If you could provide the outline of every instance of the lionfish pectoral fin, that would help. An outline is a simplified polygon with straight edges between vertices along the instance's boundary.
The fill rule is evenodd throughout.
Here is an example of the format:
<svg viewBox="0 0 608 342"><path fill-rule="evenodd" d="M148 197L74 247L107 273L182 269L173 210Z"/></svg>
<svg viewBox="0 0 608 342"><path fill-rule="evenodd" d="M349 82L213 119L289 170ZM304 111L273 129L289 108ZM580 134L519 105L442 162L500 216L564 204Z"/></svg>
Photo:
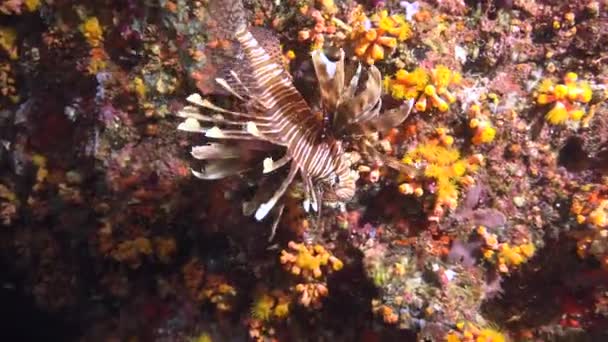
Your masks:
<svg viewBox="0 0 608 342"><path fill-rule="evenodd" d="M182 131L199 133L203 133L205 131L204 130L200 125L199 121L193 118L187 118L187 119L178 125L177 129Z"/></svg>
<svg viewBox="0 0 608 342"><path fill-rule="evenodd" d="M349 99L355 96L355 95L359 81L362 69L362 65L359 63L349 83L349 85L345 92L342 95L343 99Z"/></svg>
<svg viewBox="0 0 608 342"><path fill-rule="evenodd" d="M259 207L255 214L256 220L260 221L265 218L270 211L275 205L285 192L289 186L293 181L298 171L298 167L296 163L292 163L289 173L286 178L270 199Z"/></svg>
<svg viewBox="0 0 608 342"><path fill-rule="evenodd" d="M411 166L405 164L399 160L393 157L382 154L382 160L383 164L391 168L400 172L408 175L413 178L415 177L416 173L418 173L418 170Z"/></svg>
<svg viewBox="0 0 608 342"><path fill-rule="evenodd" d="M205 137L214 139L237 140L241 140L245 141L249 140L253 140L255 141L260 140L260 137L254 136L247 132L243 130L236 130L220 129L217 125L207 129L202 129L202 131L205 135Z"/></svg>
<svg viewBox="0 0 608 342"><path fill-rule="evenodd" d="M378 117L368 123L373 129L381 133L385 133L404 122L410 114L412 110L414 103L414 99L410 99L400 106L400 107L385 111Z"/></svg>
<svg viewBox="0 0 608 342"><path fill-rule="evenodd" d="M225 79L221 78L216 78L215 81L227 91L234 96L244 102L247 100L239 94L238 93L238 92L231 87Z"/></svg>
<svg viewBox="0 0 608 342"><path fill-rule="evenodd" d="M314 203L313 208L317 213L317 222L320 222L321 218L322 205L321 202L323 194L320 189L313 189L313 194L315 199Z"/></svg>
<svg viewBox="0 0 608 342"><path fill-rule="evenodd" d="M248 121L245 126L246 133L250 134L251 136L264 141L280 146L285 144L277 139L276 139L269 135L272 131L264 130L266 131L261 131L256 123L252 121Z"/></svg>
<svg viewBox="0 0 608 342"><path fill-rule="evenodd" d="M332 112L335 111L338 106L344 86L344 78L345 74L344 69L344 51L340 49L340 57L338 61L334 62L330 61L328 57L320 50L316 50L312 52L312 58L313 64L319 85L320 89L321 100L327 110Z"/></svg>
<svg viewBox="0 0 608 342"><path fill-rule="evenodd" d="M368 105L361 109L361 111L358 115L354 116L352 121L348 124L365 124L375 119L379 116L380 110L382 106L382 102L379 97L376 102L372 104Z"/></svg>
<svg viewBox="0 0 608 342"><path fill-rule="evenodd" d="M408 175L414 178L417 171L414 167L407 165L397 159L379 152L367 139L365 139L363 148L364 148L366 154L368 154L372 158L393 169Z"/></svg>
<svg viewBox="0 0 608 342"><path fill-rule="evenodd" d="M187 101L198 106L211 110L218 113L227 114L236 117L241 117L259 120L263 120L259 115L255 115L241 112L231 111L223 108L214 104L207 99L203 99L200 95L195 93L191 95L187 98ZM205 119L205 116L203 116L199 113L194 112L190 106L188 106L181 110L183 111L178 112L178 116L186 117L201 118L201 120L210 121Z"/></svg>
<svg viewBox="0 0 608 342"><path fill-rule="evenodd" d="M233 159L241 157L241 151L238 147L230 146L226 146L222 144L214 143L209 143L209 144L197 146L192 147L191 151L191 155L196 159L202 160L219 159Z"/></svg>
<svg viewBox="0 0 608 342"><path fill-rule="evenodd" d="M278 209L272 225L271 228L271 233L268 239L268 242L272 242L276 234L276 231L283 213L285 206L285 204L281 204Z"/></svg>
<svg viewBox="0 0 608 342"><path fill-rule="evenodd" d="M311 208L316 212L318 208L318 198L313 185L312 180L307 174L304 170L300 170L301 172L301 177L304 184L304 194L305 198L302 204L305 212L309 212Z"/></svg>
<svg viewBox="0 0 608 342"><path fill-rule="evenodd" d="M272 158L268 157L264 159L263 164L263 173L265 174L270 173L282 167L292 160L292 157L288 155L285 155L276 161L273 161Z"/></svg>
<svg viewBox="0 0 608 342"><path fill-rule="evenodd" d="M366 122L378 116L381 106L382 80L380 71L374 66L370 66L368 70L368 77L363 89L360 93L350 99L345 105L345 111L350 117L348 121L351 124Z"/></svg>
<svg viewBox="0 0 608 342"><path fill-rule="evenodd" d="M197 93L193 93L186 98L186 101L199 106L203 106L204 99Z"/></svg>
<svg viewBox="0 0 608 342"><path fill-rule="evenodd" d="M246 124L246 131L250 134L255 137L262 137L262 133L259 130L257 126L254 122L250 121L249 120Z"/></svg>
<svg viewBox="0 0 608 342"><path fill-rule="evenodd" d="M243 165L242 161L238 159L230 159L226 160L213 160L206 164L200 172L195 170L191 170L194 176L201 179L208 180L215 180L238 174L246 171L250 168Z"/></svg>
<svg viewBox="0 0 608 342"><path fill-rule="evenodd" d="M309 197L305 198L302 204L305 212L308 213L310 210L311 203Z"/></svg>

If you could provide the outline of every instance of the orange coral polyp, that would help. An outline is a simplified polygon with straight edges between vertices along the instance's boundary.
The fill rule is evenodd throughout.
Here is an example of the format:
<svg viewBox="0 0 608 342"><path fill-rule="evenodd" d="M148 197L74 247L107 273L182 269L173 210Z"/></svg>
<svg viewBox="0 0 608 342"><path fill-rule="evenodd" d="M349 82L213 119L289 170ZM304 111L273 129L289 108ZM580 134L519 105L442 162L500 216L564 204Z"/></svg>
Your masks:
<svg viewBox="0 0 608 342"><path fill-rule="evenodd" d="M396 47L397 45L397 41L395 38L391 37L382 36L377 39L378 43L391 49Z"/></svg>
<svg viewBox="0 0 608 342"><path fill-rule="evenodd" d="M429 108L428 103L430 100L430 105L441 112L445 112L449 110L449 105L456 102L456 97L448 88L460 82L460 73L453 72L444 66L439 65L435 68L428 72L423 69L418 68L411 72L403 70L398 70L392 79L387 77L384 82L387 90L394 98L399 100L406 99L416 99L415 107L417 111L425 111Z"/></svg>
<svg viewBox="0 0 608 342"><path fill-rule="evenodd" d="M566 85L562 84L557 84L559 85L555 86L554 93L555 99L559 100L564 99L565 99L569 92L568 88Z"/></svg>
<svg viewBox="0 0 608 342"><path fill-rule="evenodd" d="M427 101L425 96L421 96L416 102L415 106L416 110L420 111L421 112L425 111L427 107Z"/></svg>
<svg viewBox="0 0 608 342"><path fill-rule="evenodd" d="M377 44L373 44L371 48L370 57L374 60L380 60L384 59L385 53L384 55L384 50L381 46Z"/></svg>
<svg viewBox="0 0 608 342"><path fill-rule="evenodd" d="M553 107L545 115L546 120L555 125L564 124L569 121L580 121L586 114L585 109L580 105L591 102L592 96L592 88L585 82L578 81L578 74L570 72L563 77L564 83L555 85L552 80L543 80L537 89L536 102L540 105L545 105L554 103Z"/></svg>
<svg viewBox="0 0 608 342"><path fill-rule="evenodd" d="M374 29L370 30L365 33L365 39L369 41L369 42L373 42L374 41L378 38L378 34L376 30Z"/></svg>

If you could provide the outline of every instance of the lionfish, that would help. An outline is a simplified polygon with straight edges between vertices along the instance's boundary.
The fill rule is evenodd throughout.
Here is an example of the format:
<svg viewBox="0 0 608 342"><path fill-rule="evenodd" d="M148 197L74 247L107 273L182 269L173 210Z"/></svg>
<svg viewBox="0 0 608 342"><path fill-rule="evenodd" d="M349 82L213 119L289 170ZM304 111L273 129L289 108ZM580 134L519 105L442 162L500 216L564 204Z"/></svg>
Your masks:
<svg viewBox="0 0 608 342"><path fill-rule="evenodd" d="M267 157L260 166L264 174L288 167L287 176L268 200L244 206L245 215L254 213L257 220L263 220L274 207L278 211L272 227L273 235L284 205L276 205L299 174L302 182L305 198L303 204L306 211L311 208L319 213L322 201L347 202L355 195L357 173L351 170L351 163L344 151L342 137L354 138L361 151L394 167L403 167L401 163L392 160L376 151L365 137L367 132L387 130L402 122L408 115L412 106L411 101L399 108L380 114L382 86L381 73L371 65L364 75L361 64L347 77L344 54L340 48L338 60L332 61L320 50L312 51L312 61L319 84L322 111L329 122L329 130L318 118L292 82L291 76L283 64L278 39L266 30L249 26L245 18L245 10L240 0L221 1L210 1L209 13L213 14L217 23L213 28L216 38L225 43L226 49L215 48L222 54L214 60L221 64L221 74L214 80L226 92L241 102L243 110L230 110L219 106L197 94L190 95L186 100L190 103L177 114L186 120L178 126L180 130L203 133L206 137L217 141L193 147L191 153L194 158L205 161L204 170L191 172L200 179L217 179L245 172L252 168L242 163L243 151L231 142L264 142L284 148L285 154L276 160ZM200 123L210 123L206 127Z"/></svg>

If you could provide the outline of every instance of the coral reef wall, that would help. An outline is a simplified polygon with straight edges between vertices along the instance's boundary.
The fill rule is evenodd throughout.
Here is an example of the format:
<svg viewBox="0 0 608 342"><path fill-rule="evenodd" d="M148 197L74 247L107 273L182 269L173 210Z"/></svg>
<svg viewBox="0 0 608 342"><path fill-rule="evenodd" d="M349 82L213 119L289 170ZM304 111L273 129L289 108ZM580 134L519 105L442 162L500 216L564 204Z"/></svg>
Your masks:
<svg viewBox="0 0 608 342"><path fill-rule="evenodd" d="M5 330L0 332L2 340L124 341L608 341L608 1L440 0L371 1L357 0L242 0L242 13L251 42L217 34L224 26L214 1L166 0L0 0L0 289ZM281 85L303 99L297 121L285 110L284 117L317 153L308 164L298 144L279 144L263 129L275 107L264 107L275 85L266 87L265 69L283 77ZM282 168L285 154L300 169L294 177ZM267 58L258 69L250 54L259 51ZM274 203L268 200L283 183L287 186ZM260 208L269 216L259 220L249 214ZM279 109L294 109L281 99ZM248 51L254 39L260 50Z"/></svg>

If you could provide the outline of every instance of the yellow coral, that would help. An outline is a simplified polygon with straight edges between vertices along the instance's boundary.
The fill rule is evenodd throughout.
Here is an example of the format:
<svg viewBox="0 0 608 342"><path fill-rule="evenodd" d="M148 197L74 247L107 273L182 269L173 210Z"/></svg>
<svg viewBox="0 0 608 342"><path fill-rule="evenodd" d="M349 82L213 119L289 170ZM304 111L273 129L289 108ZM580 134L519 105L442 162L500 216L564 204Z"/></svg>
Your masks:
<svg viewBox="0 0 608 342"><path fill-rule="evenodd" d="M100 24L98 19L95 17L91 17L87 19L86 18L85 22L80 25L80 30L85 37L89 45L93 47L98 47L103 40L103 30Z"/></svg>
<svg viewBox="0 0 608 342"><path fill-rule="evenodd" d="M40 0L25 0L24 3L25 7L28 11L32 12L38 9L40 6L41 5Z"/></svg>
<svg viewBox="0 0 608 342"><path fill-rule="evenodd" d="M574 195L571 207L571 212L576 215L577 221L581 224L585 223L595 230L598 231L608 227L608 197L604 194L606 190L603 187L595 188L588 186L582 187L583 193Z"/></svg>
<svg viewBox="0 0 608 342"><path fill-rule="evenodd" d="M209 275L203 289L197 294L197 299L202 300L206 300L215 305L218 310L223 312L230 311L233 306L233 301L236 296L237 292L235 288L232 285L228 284L222 276L214 275Z"/></svg>
<svg viewBox="0 0 608 342"><path fill-rule="evenodd" d="M478 342L505 342L506 340L505 335L499 331L494 329L488 328L483 328L479 333L475 341Z"/></svg>
<svg viewBox="0 0 608 342"><path fill-rule="evenodd" d="M411 35L411 29L409 25L401 15L388 15L388 11L384 10L374 14L369 20L376 26L371 28L366 24L368 20L364 13L357 15L353 21L354 27L351 31L351 38L354 42L354 51L357 56L369 64L373 64L377 61L383 60L386 56L387 49L391 53L396 47L398 42L408 39Z"/></svg>
<svg viewBox="0 0 608 342"><path fill-rule="evenodd" d="M251 311L251 316L258 320L264 321L268 321L271 317L273 313L273 308L275 305L275 299L271 296L267 294L263 294L257 297L253 304Z"/></svg>
<svg viewBox="0 0 608 342"><path fill-rule="evenodd" d="M555 84L552 80L546 79L541 82L537 89L536 100L537 104L542 105L547 105L553 103L553 107L546 113L545 117L548 122L554 125L558 125L565 124L568 120L576 121L580 121L585 114L584 105L590 102L592 98L592 90L589 84L578 80L578 75L573 72L569 72L564 76L562 84Z"/></svg>
<svg viewBox="0 0 608 342"><path fill-rule="evenodd" d="M331 270L338 271L343 267L342 261L332 255L321 245L308 245L292 242L288 244L290 251L282 250L280 258L280 262L294 275L301 275L305 277L310 277L311 275L315 278L319 278L323 275L322 267L329 265Z"/></svg>
<svg viewBox="0 0 608 342"><path fill-rule="evenodd" d="M425 70L421 68L417 68L411 72L401 69L397 71L393 80L389 77L384 78L384 86L391 95L394 98L398 100L417 98L419 95L425 88L429 81L429 76Z"/></svg>
<svg viewBox="0 0 608 342"><path fill-rule="evenodd" d="M212 340L211 336L207 333L203 333L197 337L190 339L190 342L212 342Z"/></svg>
<svg viewBox="0 0 608 342"><path fill-rule="evenodd" d="M602 200L597 207L590 212L587 218L587 222L591 225L597 228L604 228L608 227L608 200Z"/></svg>
<svg viewBox="0 0 608 342"><path fill-rule="evenodd" d="M378 28L397 38L398 41L403 41L411 37L412 32L409 23L405 19L403 15L393 15L389 16L387 10L383 10L378 13L374 15L370 18L372 22L377 23Z"/></svg>
<svg viewBox="0 0 608 342"><path fill-rule="evenodd" d="M458 331L451 331L445 336L445 340L448 342L504 342L508 340L505 334L494 328L490 327L480 328L471 323L460 322L456 324Z"/></svg>
<svg viewBox="0 0 608 342"><path fill-rule="evenodd" d="M141 77L135 77L132 84L135 93L139 99L145 99L146 95L146 88L144 82Z"/></svg>
<svg viewBox="0 0 608 342"><path fill-rule="evenodd" d="M274 310L274 314L277 318L282 319L288 316L289 312L290 303L287 301L283 301L282 303L279 299L279 303L275 306Z"/></svg>
<svg viewBox="0 0 608 342"><path fill-rule="evenodd" d="M333 15L337 13L338 12L338 8L333 0L317 0L324 14Z"/></svg>
<svg viewBox="0 0 608 342"><path fill-rule="evenodd" d="M166 238L162 237L158 237L154 239L154 244L155 252L157 257L161 262L166 264L170 262L173 256L177 250L177 246L176 241L173 237Z"/></svg>
<svg viewBox="0 0 608 342"><path fill-rule="evenodd" d="M473 144L478 145L492 142L494 139L496 134L496 130L491 124L488 120L474 118L470 120L469 125L474 131L474 135L472 139Z"/></svg>
<svg viewBox="0 0 608 342"><path fill-rule="evenodd" d="M17 48L15 45L17 35L16 31L12 28L6 27L0 27L0 46L8 55L10 59L14 60L18 58Z"/></svg>
<svg viewBox="0 0 608 342"><path fill-rule="evenodd" d="M408 152L403 159L404 163L412 165L420 165L423 169L425 177L434 179L436 183L436 205L441 206L445 205L452 209L456 207L458 198L458 186L463 183L466 174L476 171L478 167L477 162L473 160L467 160L461 159L460 153L457 149L440 145L438 142L433 141L428 143L420 144L414 149Z"/></svg>
<svg viewBox="0 0 608 342"><path fill-rule="evenodd" d="M86 70L91 74L95 74L103 70L107 67L107 63L108 57L104 49L100 47L95 47L91 49L90 54L89 64Z"/></svg>
<svg viewBox="0 0 608 342"><path fill-rule="evenodd" d="M507 274L511 268L520 266L534 256L536 250L536 246L530 242L514 246L508 243L499 243L495 234L491 234L484 230L478 228L478 233L485 239L485 245L482 249L484 258L489 261L497 264L499 271Z"/></svg>
<svg viewBox="0 0 608 342"><path fill-rule="evenodd" d="M321 308L322 304L321 300L328 295L328 289L326 285L321 283L310 283L308 284L297 284L295 288L296 292L299 293L299 297L298 302L305 307L311 307L316 309Z"/></svg>
<svg viewBox="0 0 608 342"><path fill-rule="evenodd" d="M384 79L384 87L390 93L392 97L398 100L409 99L417 99L415 107L419 111L425 111L431 108L435 108L442 112L449 110L449 105L455 102L456 98L449 89L461 83L461 77L460 73L452 71L444 65L439 65L429 71L421 68L418 68L411 72L403 70L398 70L392 79L388 77Z"/></svg>

